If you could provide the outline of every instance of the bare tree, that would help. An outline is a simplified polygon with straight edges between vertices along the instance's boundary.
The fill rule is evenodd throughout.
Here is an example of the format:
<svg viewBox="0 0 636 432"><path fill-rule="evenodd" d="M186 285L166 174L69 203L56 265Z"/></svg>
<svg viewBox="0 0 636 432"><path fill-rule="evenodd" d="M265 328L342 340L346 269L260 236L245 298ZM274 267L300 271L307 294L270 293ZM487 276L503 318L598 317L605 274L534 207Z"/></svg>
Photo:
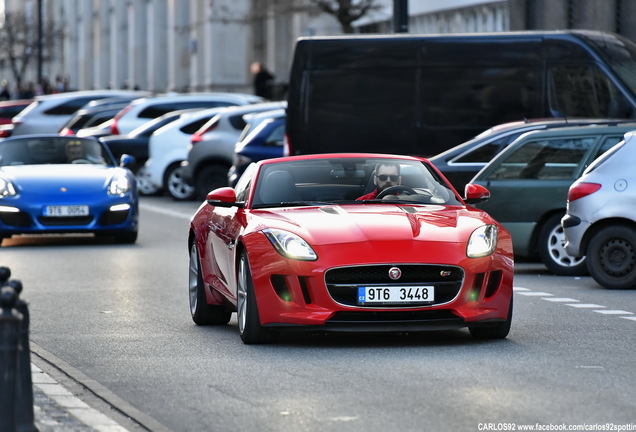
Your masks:
<svg viewBox="0 0 636 432"><path fill-rule="evenodd" d="M34 39L36 29L34 23L30 23L25 13L21 12L5 12L3 25L0 31L0 49L9 65L16 83L17 87L21 86L24 75L32 59L36 53L36 40Z"/></svg>
<svg viewBox="0 0 636 432"><path fill-rule="evenodd" d="M353 23L367 14L372 11L381 9L383 7L378 0L309 0L311 6L320 11L334 16L340 24L342 29L343 33L354 33Z"/></svg>
<svg viewBox="0 0 636 432"><path fill-rule="evenodd" d="M4 12L4 20L0 25L0 58L7 62L11 70L13 77L18 88L22 86L25 74L37 54L38 45L37 41L38 35L37 21L33 19L23 12ZM42 60L45 62L50 61L55 41L59 39L59 33L52 22L47 22L43 30L42 44L43 52Z"/></svg>

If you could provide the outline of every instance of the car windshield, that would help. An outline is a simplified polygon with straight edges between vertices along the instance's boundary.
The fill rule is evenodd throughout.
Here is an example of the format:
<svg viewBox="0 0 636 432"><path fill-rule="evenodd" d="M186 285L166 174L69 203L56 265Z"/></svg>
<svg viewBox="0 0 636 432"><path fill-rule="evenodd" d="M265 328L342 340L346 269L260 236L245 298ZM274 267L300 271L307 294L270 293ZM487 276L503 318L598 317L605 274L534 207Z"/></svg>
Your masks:
<svg viewBox="0 0 636 432"><path fill-rule="evenodd" d="M455 193L450 187L427 163L415 160L366 157L352 158L337 158L302 159L264 164L259 171L252 203L252 207L257 208L282 206L394 202L422 204L438 204L461 205ZM383 180L392 180L392 185L381 191L376 191L377 183ZM395 174L376 174L376 170L382 173L387 170Z"/></svg>
<svg viewBox="0 0 636 432"><path fill-rule="evenodd" d="M636 94L636 52L632 44L623 42L623 37L599 37L595 38L591 37L587 38L589 42L597 47L597 51L608 63L611 69L620 77L623 82L630 90L632 94Z"/></svg>
<svg viewBox="0 0 636 432"><path fill-rule="evenodd" d="M72 137L25 137L25 138L5 140L0 143L0 166L15 165L65 164L83 164L114 165L112 158L102 145L95 140Z"/></svg>

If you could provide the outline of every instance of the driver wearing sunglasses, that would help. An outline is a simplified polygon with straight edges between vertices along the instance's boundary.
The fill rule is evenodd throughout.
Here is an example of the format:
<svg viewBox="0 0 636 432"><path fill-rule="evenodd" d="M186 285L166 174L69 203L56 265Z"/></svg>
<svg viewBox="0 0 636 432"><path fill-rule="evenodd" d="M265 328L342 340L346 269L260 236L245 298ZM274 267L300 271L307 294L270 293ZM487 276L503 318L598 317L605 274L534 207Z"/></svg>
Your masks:
<svg viewBox="0 0 636 432"><path fill-rule="evenodd" d="M390 163L378 163L375 168L373 180L376 186L375 190L358 198L357 200L374 200L380 192L390 187L402 184L401 183L400 168L398 164Z"/></svg>

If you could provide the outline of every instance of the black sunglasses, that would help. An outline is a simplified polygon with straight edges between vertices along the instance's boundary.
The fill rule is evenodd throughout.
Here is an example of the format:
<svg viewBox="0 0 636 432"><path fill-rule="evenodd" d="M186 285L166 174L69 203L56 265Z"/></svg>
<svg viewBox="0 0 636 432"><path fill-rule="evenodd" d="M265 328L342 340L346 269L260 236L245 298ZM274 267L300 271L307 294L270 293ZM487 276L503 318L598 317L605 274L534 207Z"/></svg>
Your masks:
<svg viewBox="0 0 636 432"><path fill-rule="evenodd" d="M389 179L393 182L399 181L398 180L399 176L397 175L393 175L381 174L376 177L381 181L387 181L387 179Z"/></svg>

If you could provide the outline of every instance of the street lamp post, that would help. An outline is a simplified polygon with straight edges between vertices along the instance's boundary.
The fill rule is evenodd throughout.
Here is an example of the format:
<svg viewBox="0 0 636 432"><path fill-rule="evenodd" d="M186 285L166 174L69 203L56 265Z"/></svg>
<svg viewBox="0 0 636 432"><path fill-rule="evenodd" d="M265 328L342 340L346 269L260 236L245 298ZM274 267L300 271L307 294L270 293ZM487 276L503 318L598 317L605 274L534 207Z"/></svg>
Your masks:
<svg viewBox="0 0 636 432"><path fill-rule="evenodd" d="M408 33L408 0L393 0L393 27L395 33Z"/></svg>
<svg viewBox="0 0 636 432"><path fill-rule="evenodd" d="M37 0L37 82L40 83L42 82L43 74L43 16L43 0Z"/></svg>

